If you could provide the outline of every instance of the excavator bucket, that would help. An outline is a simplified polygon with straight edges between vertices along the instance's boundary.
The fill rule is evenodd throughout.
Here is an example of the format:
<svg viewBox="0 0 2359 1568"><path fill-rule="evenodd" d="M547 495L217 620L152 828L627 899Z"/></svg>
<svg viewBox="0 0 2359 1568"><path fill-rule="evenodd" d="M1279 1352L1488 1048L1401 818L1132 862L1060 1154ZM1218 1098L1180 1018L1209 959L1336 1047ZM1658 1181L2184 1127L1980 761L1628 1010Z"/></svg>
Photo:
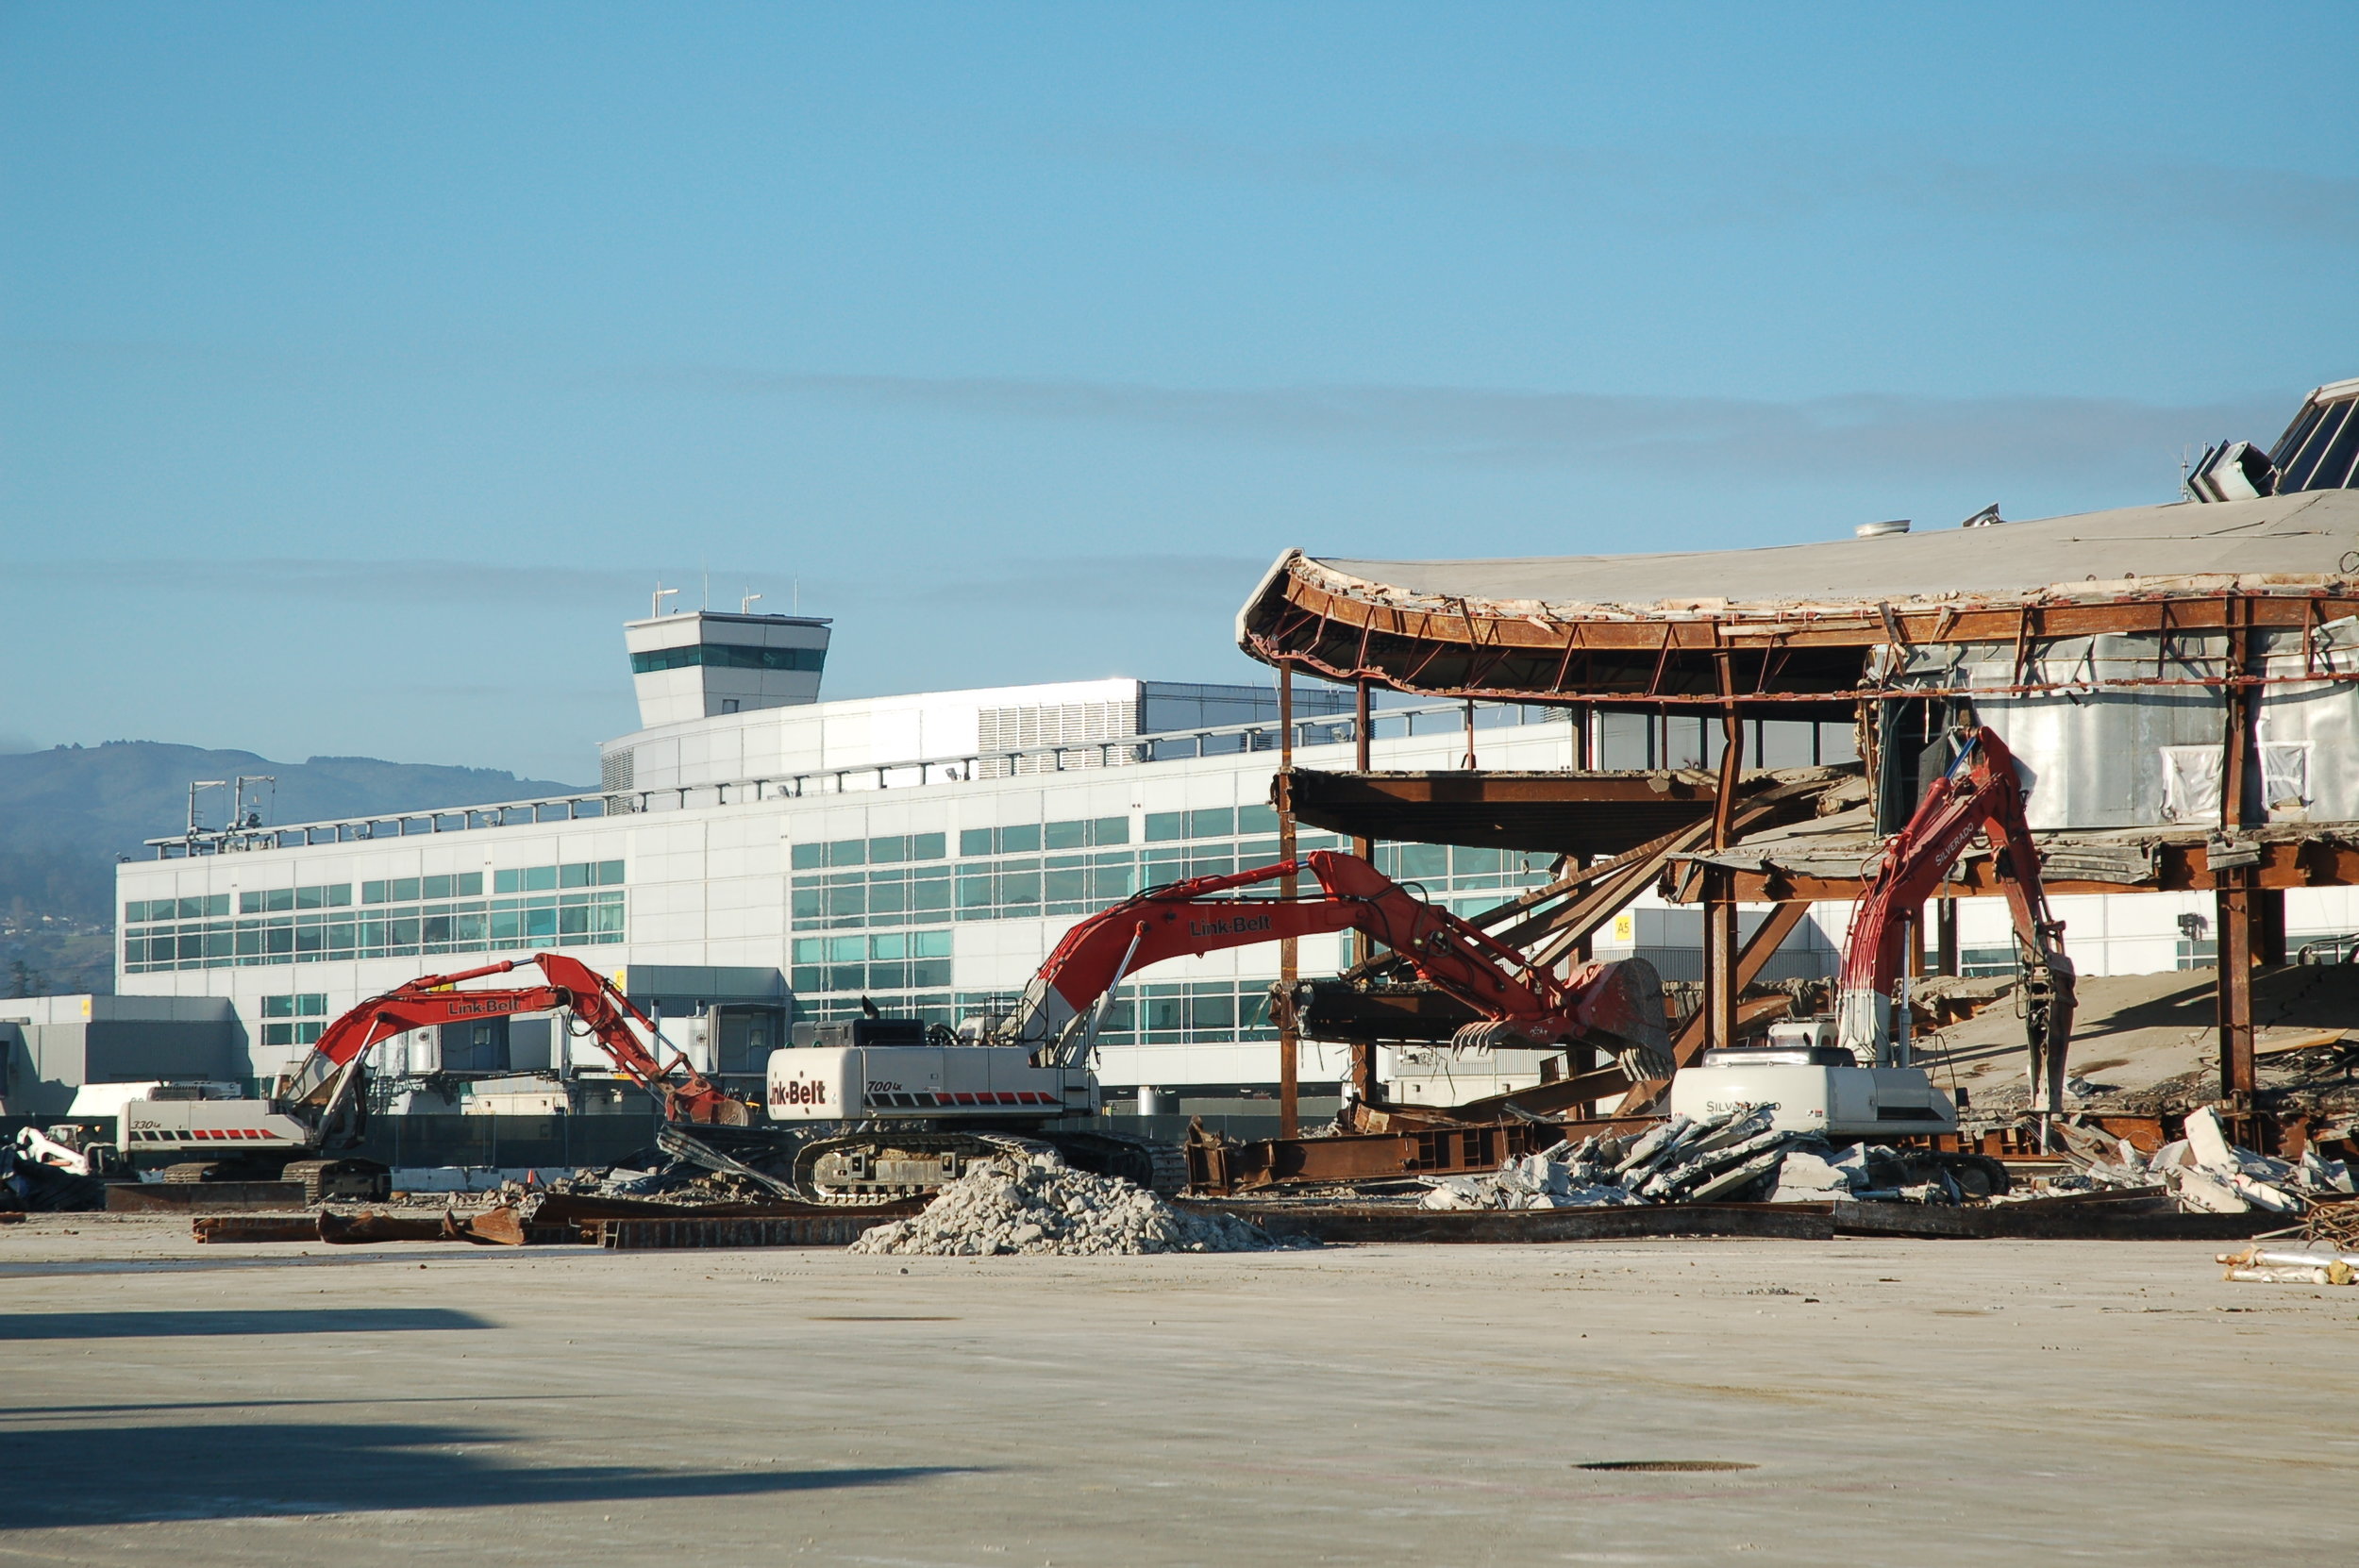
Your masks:
<svg viewBox="0 0 2359 1568"><path fill-rule="evenodd" d="M1646 959L1631 959L1593 963L1570 976L1569 986L1581 998L1575 1016L1586 1031L1601 1045L1619 1056L1634 1053L1637 1060L1624 1064L1647 1067L1648 1076L1669 1076L1669 1034L1663 989L1658 972Z"/></svg>

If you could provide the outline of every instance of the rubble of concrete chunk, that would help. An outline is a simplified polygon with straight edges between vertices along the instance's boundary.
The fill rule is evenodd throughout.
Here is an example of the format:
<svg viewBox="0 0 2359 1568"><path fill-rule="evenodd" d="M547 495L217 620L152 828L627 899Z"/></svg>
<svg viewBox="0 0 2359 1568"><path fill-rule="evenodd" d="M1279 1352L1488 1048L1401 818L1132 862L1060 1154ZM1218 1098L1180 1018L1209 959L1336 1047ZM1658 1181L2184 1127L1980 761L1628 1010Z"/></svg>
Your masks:
<svg viewBox="0 0 2359 1568"><path fill-rule="evenodd" d="M1237 1252L1267 1249L1280 1244L1256 1228L1230 1216L1183 1212L1127 1180L1071 1170L1049 1155L979 1162L913 1218L877 1226L850 1244L853 1253L977 1257L1004 1254L1102 1255Z"/></svg>
<svg viewBox="0 0 2359 1568"><path fill-rule="evenodd" d="M1676 1117L1634 1138L1589 1137L1511 1161L1497 1172L1479 1176L1428 1177L1423 1206L1431 1209L1523 1209L1766 1199L1775 1203L1879 1197L1956 1202L1960 1196L1945 1178L1907 1188L1892 1185L1890 1150L1862 1144L1837 1153L1815 1134L1774 1130L1772 1107L1740 1107L1706 1119Z"/></svg>

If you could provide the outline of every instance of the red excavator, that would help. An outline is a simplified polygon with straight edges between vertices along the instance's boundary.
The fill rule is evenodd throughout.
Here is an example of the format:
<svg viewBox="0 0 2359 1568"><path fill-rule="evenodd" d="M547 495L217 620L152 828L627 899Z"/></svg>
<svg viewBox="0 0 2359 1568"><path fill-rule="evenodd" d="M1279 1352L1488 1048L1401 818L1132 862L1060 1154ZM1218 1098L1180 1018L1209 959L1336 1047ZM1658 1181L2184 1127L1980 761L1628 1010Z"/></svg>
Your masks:
<svg viewBox="0 0 2359 1568"><path fill-rule="evenodd" d="M1984 726L1965 733L1959 757L1927 792L1909 822L1886 842L1866 871L1840 964L1832 1016L1773 1025L1766 1046L1715 1047L1671 1081L1670 1109L1695 1116L1739 1104L1774 1104L1780 1127L1849 1138L1955 1132L1956 1108L1911 1060L1907 1026L1913 926L1922 907L1978 835L1987 836L2016 928L2019 979L2017 996L2027 1030L2033 1112L2060 1110L2074 1004L2074 972L2062 948L2063 923L2050 914L2039 873L2039 857L2026 822L2023 787L2012 755L1994 732Z"/></svg>
<svg viewBox="0 0 2359 1568"><path fill-rule="evenodd" d="M544 953L451 974L425 976L361 1002L329 1024L279 1096L270 1100L144 1100L126 1104L122 1120L123 1150L133 1161L153 1162L159 1156L201 1156L166 1167L166 1180L297 1179L311 1196L383 1197L391 1173L371 1161L333 1159L331 1151L354 1147L366 1128L363 1060L370 1046L407 1031L453 1023L564 1009L624 1073L663 1106L668 1122L708 1126L745 1126L749 1110L694 1071L678 1053L666 1064L643 1044L633 1026L660 1044L658 1027L609 980L578 960L560 954ZM501 989L459 990L460 983L538 966L543 984Z"/></svg>
<svg viewBox="0 0 2359 1568"><path fill-rule="evenodd" d="M1080 1166L1170 1189L1185 1173L1177 1152L1113 1135L1049 1128L1058 1118L1090 1115L1098 1100L1087 1062L1116 987L1145 967L1170 959L1281 939L1360 929L1401 956L1425 980L1481 1014L1455 1041L1465 1047L1596 1045L1617 1056L1634 1079L1668 1076L1661 983L1644 960L1587 963L1562 977L1347 855L1315 851L1302 859L1151 889L1079 923L1065 935L1007 1015L968 1020L960 1042L906 1020L861 1019L828 1026L814 1047L773 1052L767 1085L771 1119L807 1125L814 1135L795 1151L795 1185L807 1197L839 1201L932 1191L1018 1135L1048 1143ZM1230 897L1308 869L1322 890L1313 897Z"/></svg>

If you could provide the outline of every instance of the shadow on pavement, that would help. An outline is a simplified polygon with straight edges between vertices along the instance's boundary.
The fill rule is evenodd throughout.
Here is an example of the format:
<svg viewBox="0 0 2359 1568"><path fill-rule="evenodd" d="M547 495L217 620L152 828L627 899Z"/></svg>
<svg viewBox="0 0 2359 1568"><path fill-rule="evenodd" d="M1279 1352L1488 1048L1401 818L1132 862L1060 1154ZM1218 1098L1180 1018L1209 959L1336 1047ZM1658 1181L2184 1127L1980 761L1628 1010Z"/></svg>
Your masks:
<svg viewBox="0 0 2359 1568"><path fill-rule="evenodd" d="M446 1309L313 1308L286 1309L45 1312L0 1314L0 1341L61 1340L240 1335L293 1335L352 1332L376 1334L393 1332L489 1329L494 1325L472 1313Z"/></svg>
<svg viewBox="0 0 2359 1568"><path fill-rule="evenodd" d="M12 1432L8 1482L0 1492L0 1529L59 1528L114 1523L314 1515L385 1510L446 1509L647 1499L731 1497L889 1485L974 1471L972 1467L886 1467L827 1469L669 1470L625 1464L535 1466L504 1461L526 1445L495 1432L450 1425L268 1425L118 1426Z"/></svg>

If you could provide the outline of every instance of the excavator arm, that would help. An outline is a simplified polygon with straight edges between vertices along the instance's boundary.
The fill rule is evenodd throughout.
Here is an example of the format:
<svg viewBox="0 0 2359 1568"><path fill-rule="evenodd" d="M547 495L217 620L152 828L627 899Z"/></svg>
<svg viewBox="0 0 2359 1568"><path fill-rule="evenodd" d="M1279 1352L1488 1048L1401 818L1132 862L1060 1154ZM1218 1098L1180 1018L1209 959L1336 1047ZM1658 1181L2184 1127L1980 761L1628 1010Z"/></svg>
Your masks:
<svg viewBox="0 0 2359 1568"><path fill-rule="evenodd" d="M327 1026L289 1086L286 1101L311 1113L325 1135L349 1116L361 1061L370 1047L396 1034L433 1026L566 1009L624 1073L664 1106L670 1120L709 1125L744 1125L746 1109L688 1066L684 1056L665 1064L643 1046L629 1026L640 1025L651 1042L660 1038L655 1026L605 977L578 960L560 954L546 953L456 973L421 977L355 1006ZM541 969L544 984L506 989L459 990L460 982L509 973L528 965Z"/></svg>
<svg viewBox="0 0 2359 1568"><path fill-rule="evenodd" d="M1664 1033L1659 988L1644 985L1630 965L1589 964L1562 978L1458 917L1415 896L1356 857L1318 850L1298 860L1184 881L1143 892L1074 926L1037 972L1013 1012L992 1031L996 1043L1029 1047L1041 1065L1069 1064L1087 1046L1100 1003L1129 975L1163 959L1280 939L1358 928L1398 954L1427 981L1474 1009L1488 1022L1470 1026L1464 1043L1550 1045L1578 1038L1639 1057L1662 1055ZM1221 896L1307 870L1324 890L1316 898L1237 898Z"/></svg>
<svg viewBox="0 0 2359 1568"><path fill-rule="evenodd" d="M2060 1109L2073 1009L2074 972L2062 948L2063 923L2050 915L2039 874L2039 858L2026 821L2022 785L2011 754L1993 730L1975 729L1951 768L1931 787L1915 813L1881 852L1856 902L1838 980L1836 1010L1838 1040L1864 1065L1885 1065L1892 1053L1898 1007L1902 1006L1912 921L1977 835L1991 842L2015 926L2020 959L2035 1109Z"/></svg>

